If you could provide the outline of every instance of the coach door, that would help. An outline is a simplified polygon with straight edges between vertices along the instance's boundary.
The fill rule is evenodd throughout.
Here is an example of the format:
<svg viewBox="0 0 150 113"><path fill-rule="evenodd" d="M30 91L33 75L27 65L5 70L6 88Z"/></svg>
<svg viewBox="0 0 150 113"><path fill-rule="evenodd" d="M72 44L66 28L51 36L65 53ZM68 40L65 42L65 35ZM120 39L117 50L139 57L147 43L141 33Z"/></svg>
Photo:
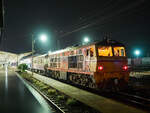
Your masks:
<svg viewBox="0 0 150 113"><path fill-rule="evenodd" d="M90 48L87 48L86 51L85 59L84 68L85 71L88 72L90 71Z"/></svg>
<svg viewBox="0 0 150 113"><path fill-rule="evenodd" d="M95 50L95 46L91 46L91 47L87 49L86 53L85 66L85 70L88 71L94 71L96 63L95 60L96 56L95 58L95 52L96 54Z"/></svg>
<svg viewBox="0 0 150 113"><path fill-rule="evenodd" d="M92 72L96 71L96 54L95 45L93 45L92 47L91 45L90 52L90 71Z"/></svg>

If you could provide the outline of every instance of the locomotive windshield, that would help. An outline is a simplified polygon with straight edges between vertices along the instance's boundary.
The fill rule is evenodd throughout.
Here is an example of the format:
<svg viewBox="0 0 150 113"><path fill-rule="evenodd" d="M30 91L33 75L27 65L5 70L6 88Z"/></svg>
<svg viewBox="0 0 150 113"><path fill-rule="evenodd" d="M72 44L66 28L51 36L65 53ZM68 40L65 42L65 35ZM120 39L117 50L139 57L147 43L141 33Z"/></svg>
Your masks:
<svg viewBox="0 0 150 113"><path fill-rule="evenodd" d="M98 47L98 56L125 56L125 51L124 47L118 47L104 46L100 46L102 47ZM113 51L112 52L112 50L113 50Z"/></svg>
<svg viewBox="0 0 150 113"><path fill-rule="evenodd" d="M124 47L114 47L114 56L125 56L125 51Z"/></svg>
<svg viewBox="0 0 150 113"><path fill-rule="evenodd" d="M108 46L102 46L104 47L99 47L98 50L98 55L101 56L113 56L112 51L112 47L110 46L106 47Z"/></svg>

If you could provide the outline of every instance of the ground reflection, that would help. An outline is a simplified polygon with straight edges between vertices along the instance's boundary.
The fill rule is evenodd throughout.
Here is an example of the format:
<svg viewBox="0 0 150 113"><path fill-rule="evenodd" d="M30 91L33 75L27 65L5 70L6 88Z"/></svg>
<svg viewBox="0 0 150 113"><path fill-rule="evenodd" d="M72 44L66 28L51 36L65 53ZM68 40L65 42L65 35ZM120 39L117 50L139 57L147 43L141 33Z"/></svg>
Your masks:
<svg viewBox="0 0 150 113"><path fill-rule="evenodd" d="M5 67L5 90L7 94L8 88L8 69L6 64Z"/></svg>
<svg viewBox="0 0 150 113"><path fill-rule="evenodd" d="M0 69L0 113L8 113L12 112L17 113L52 113L51 109L48 109L48 104L46 109L45 105L45 101L44 101L40 98L39 97L34 90L34 93L29 91L29 90L23 83L16 75L13 71L9 71L9 69L6 65L3 69Z"/></svg>

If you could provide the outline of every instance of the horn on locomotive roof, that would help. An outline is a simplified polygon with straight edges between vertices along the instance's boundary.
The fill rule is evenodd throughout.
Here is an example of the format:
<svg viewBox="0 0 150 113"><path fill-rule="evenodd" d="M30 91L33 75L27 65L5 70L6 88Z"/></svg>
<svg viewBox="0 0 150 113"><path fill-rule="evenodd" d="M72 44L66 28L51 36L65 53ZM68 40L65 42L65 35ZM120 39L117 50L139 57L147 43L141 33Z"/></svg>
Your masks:
<svg viewBox="0 0 150 113"><path fill-rule="evenodd" d="M108 44L111 39L112 33L104 33L103 41L106 41Z"/></svg>
<svg viewBox="0 0 150 113"><path fill-rule="evenodd" d="M104 36L103 39L104 42L109 43L111 40L109 36Z"/></svg>

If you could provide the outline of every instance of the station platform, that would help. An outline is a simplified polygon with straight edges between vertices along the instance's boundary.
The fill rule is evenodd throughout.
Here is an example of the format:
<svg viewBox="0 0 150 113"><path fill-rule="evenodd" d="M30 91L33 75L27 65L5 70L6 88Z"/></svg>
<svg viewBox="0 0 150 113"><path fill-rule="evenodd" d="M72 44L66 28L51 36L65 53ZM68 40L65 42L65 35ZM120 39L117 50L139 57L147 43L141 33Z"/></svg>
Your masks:
<svg viewBox="0 0 150 113"><path fill-rule="evenodd" d="M130 77L134 77L139 78L146 76L150 76L150 71L144 71L140 72L130 72Z"/></svg>
<svg viewBox="0 0 150 113"><path fill-rule="evenodd" d="M81 102L101 112L102 113L146 113L146 112L141 110L124 104L111 99L106 98L92 93L76 87L63 83L47 77L34 73L33 76L35 78L45 83L69 96L76 99ZM27 72L31 74L31 72L29 71Z"/></svg>

